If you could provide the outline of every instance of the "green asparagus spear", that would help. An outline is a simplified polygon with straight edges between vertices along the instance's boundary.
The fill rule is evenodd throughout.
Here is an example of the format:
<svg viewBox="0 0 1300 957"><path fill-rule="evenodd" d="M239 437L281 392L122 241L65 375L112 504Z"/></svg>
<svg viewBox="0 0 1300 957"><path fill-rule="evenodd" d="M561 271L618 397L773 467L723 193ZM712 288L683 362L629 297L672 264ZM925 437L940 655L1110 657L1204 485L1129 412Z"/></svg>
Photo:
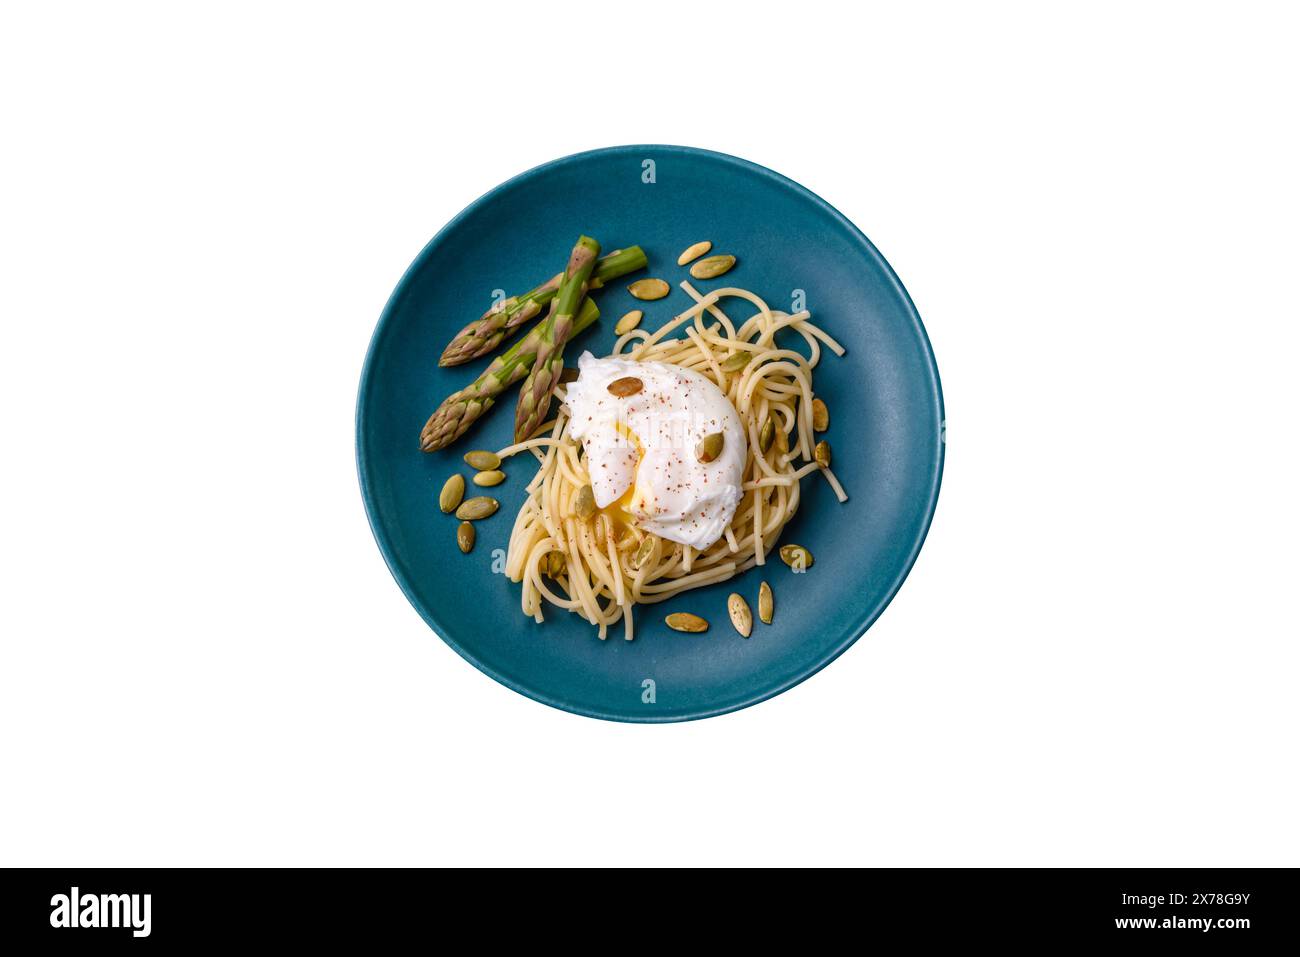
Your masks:
<svg viewBox="0 0 1300 957"><path fill-rule="evenodd" d="M549 409L551 396L563 370L563 346L571 334L575 314L586 293L588 282L600 249L598 241L582 235L574 247L550 313L539 325L535 360L521 388L516 410L515 442L523 441L543 422Z"/></svg>
<svg viewBox="0 0 1300 957"><path fill-rule="evenodd" d="M516 329L538 314L547 303L553 300L563 278L564 273L557 273L554 277L521 296L511 297L488 311L479 319L466 325L447 346L439 361L440 367L459 365L491 352ZM645 253L638 245L609 253L598 260L589 283L589 289L597 289L612 280L645 267L647 262Z"/></svg>
<svg viewBox="0 0 1300 957"><path fill-rule="evenodd" d="M512 384L527 374L535 361L540 324L495 359L477 380L445 399L424 426L420 438L421 450L431 452L451 444L494 404L495 398ZM600 311L590 299L585 299L573 325L570 337L576 335L596 321Z"/></svg>

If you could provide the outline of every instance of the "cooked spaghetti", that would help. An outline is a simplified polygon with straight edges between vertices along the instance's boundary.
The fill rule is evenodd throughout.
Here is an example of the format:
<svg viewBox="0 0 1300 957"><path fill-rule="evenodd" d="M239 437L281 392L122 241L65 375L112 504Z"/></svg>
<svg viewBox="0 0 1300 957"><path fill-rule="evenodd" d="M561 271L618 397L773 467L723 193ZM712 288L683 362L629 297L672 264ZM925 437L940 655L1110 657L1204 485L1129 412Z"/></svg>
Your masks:
<svg viewBox="0 0 1300 957"><path fill-rule="evenodd" d="M764 562L800 503L800 479L820 471L842 503L848 498L830 468L814 461L813 373L824 346L840 356L845 349L812 322L808 310L792 314L771 309L759 296L741 288L722 288L702 296L688 281L680 285L697 302L653 333L636 328L616 340L614 357L669 364L702 374L716 384L740 416L748 444L739 503L719 539L701 550L651 534L605 509L580 519L580 498L590 482L583 446L569 434L568 408L562 405L556 419L542 426L535 437L500 450L502 459L529 450L540 462L510 535L505 573L522 587L522 611L542 622L543 600L579 615L597 627L600 639L621 620L626 640L634 638L632 606L662 602L688 590L723 581ZM738 328L719 305L723 299L739 300L757 310ZM778 346L774 337L785 328L802 336L809 354Z"/></svg>

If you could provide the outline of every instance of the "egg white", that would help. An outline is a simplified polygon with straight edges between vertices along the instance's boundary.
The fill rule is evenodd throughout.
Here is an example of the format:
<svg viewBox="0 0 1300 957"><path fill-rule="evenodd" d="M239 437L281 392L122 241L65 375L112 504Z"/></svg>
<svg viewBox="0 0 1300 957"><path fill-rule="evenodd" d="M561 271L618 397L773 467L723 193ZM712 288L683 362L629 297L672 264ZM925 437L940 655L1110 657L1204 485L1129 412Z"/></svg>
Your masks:
<svg viewBox="0 0 1300 957"><path fill-rule="evenodd" d="M568 385L565 403L570 415L569 436L582 441L596 506L657 536L702 550L716 542L730 523L739 504L747 447L745 431L736 409L712 380L691 370L669 364L633 361L622 357L597 358L585 351L578 360L579 377ZM723 432L723 450L713 462L698 461L695 447L705 435ZM609 393L609 384L630 375L641 380L644 387L634 395L622 397Z"/></svg>

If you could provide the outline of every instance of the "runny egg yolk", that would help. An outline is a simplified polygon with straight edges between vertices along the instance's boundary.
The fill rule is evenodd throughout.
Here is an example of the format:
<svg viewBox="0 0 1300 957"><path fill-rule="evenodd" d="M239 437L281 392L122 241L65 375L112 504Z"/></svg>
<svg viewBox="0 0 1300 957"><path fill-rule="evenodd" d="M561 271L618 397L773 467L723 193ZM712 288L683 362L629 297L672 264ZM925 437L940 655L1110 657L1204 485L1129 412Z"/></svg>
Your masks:
<svg viewBox="0 0 1300 957"><path fill-rule="evenodd" d="M635 445L637 453L637 463L633 480L619 498L598 511L607 516L612 525L616 539L622 539L636 523L635 508L640 465L644 459L644 447L639 438L624 422L618 422L615 427L622 436Z"/></svg>

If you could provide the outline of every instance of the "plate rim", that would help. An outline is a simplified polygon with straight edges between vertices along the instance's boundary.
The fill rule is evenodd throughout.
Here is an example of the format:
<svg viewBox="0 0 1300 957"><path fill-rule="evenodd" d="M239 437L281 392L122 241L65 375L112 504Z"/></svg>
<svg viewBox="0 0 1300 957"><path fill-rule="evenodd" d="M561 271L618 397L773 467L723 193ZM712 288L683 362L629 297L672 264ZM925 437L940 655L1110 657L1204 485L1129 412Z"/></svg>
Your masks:
<svg viewBox="0 0 1300 957"><path fill-rule="evenodd" d="M541 163L505 180L464 207L425 244L401 276L383 307L367 348L359 380L354 425L354 447L359 488L371 532L389 570L411 607L416 610L430 630L470 664L498 683L530 699L568 713L620 723L657 724L699 720L745 709L788 691L828 666L866 634L894 599L913 568L932 525L942 481L946 452L946 416L942 388L933 347L915 304L893 268L862 230L831 204L801 184L765 166L734 155L698 147L662 144L626 144L586 150ZM938 454L928 487L924 522L902 566L882 598L850 636L795 676L738 701L712 708L700 708L678 714L610 712L584 706L553 696L486 665L447 633L415 595L406 569L381 530L374 503L374 494L367 477L368 464L363 433L373 375L374 358L398 303L406 296L413 277L443 239L466 218L510 188L545 171L600 155L617 155L646 151L702 156L758 174L800 194L846 228L889 279L905 307L923 350L937 416Z"/></svg>

